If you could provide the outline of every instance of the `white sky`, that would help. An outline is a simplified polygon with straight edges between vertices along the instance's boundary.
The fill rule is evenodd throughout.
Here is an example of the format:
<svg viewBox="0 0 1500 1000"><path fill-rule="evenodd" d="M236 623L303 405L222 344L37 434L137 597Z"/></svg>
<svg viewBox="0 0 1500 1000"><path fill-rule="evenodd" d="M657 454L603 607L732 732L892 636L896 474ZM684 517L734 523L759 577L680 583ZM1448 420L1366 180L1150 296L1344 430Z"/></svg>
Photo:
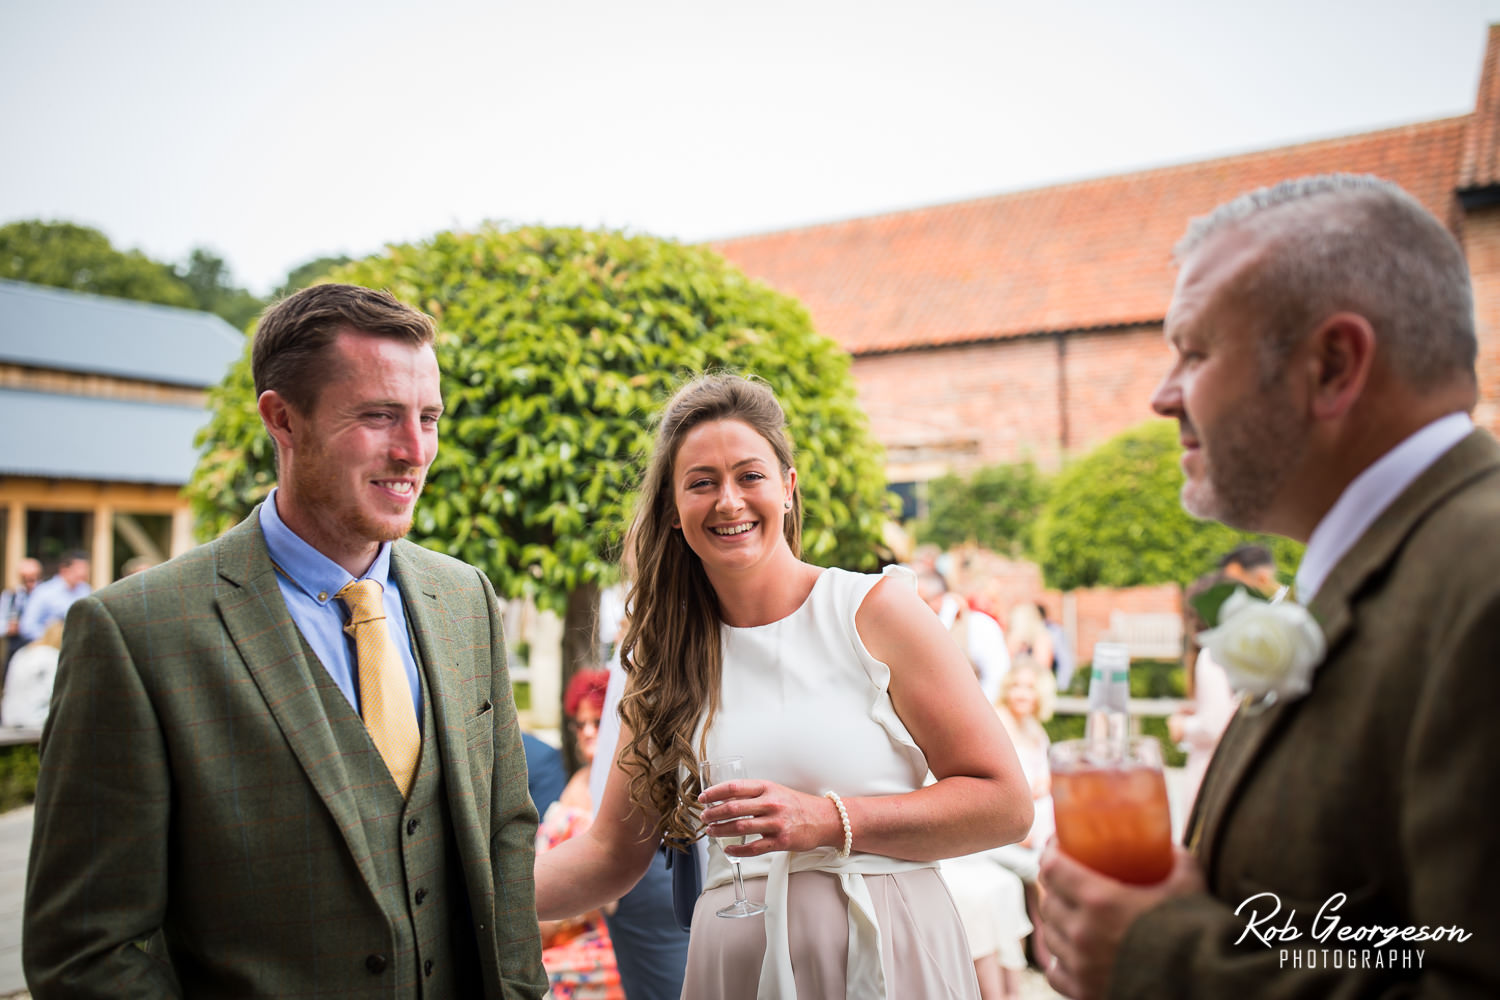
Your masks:
<svg viewBox="0 0 1500 1000"><path fill-rule="evenodd" d="M758 1L596 0L427 0L265 0L231 5L210 0L0 0L0 222L39 217L96 225L118 245L174 262L202 244L226 257L238 282L265 293L292 267L322 253L359 254L485 220L618 227L694 241L948 201L1469 112L1490 21L1500 21L1500 0L1091 0Z"/></svg>

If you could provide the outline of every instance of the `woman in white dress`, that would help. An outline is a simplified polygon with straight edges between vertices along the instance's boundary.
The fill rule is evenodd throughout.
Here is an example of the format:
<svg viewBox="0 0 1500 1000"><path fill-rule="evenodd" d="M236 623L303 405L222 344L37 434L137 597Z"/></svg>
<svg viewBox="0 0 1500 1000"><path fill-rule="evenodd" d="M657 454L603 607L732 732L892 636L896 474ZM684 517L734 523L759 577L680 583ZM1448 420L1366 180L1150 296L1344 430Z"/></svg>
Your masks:
<svg viewBox="0 0 1500 1000"><path fill-rule="evenodd" d="M749 896L769 905L764 917L719 920L714 913L732 897L730 865L716 843L694 916L684 998L978 997L961 924L935 862L1021 839L1031 824L1031 801L1023 773L998 719L982 698L970 665L906 578L826 570L799 560L801 499L781 408L766 387L738 376L698 378L674 396L662 418L629 539L637 567L621 660L630 679L622 703L620 748L597 820L587 833L537 859L537 908L543 919L564 916L618 897L641 876L661 838L689 843L710 824L716 837L758 837L728 850L742 862ZM731 754L744 756L750 778L699 789L696 761Z"/></svg>

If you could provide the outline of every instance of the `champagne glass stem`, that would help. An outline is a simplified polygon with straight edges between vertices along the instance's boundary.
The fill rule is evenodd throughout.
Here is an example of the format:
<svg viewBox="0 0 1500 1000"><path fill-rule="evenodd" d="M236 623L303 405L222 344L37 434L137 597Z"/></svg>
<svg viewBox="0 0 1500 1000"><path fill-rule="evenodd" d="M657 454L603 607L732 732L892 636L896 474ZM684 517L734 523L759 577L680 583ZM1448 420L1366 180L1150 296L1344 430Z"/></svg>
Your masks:
<svg viewBox="0 0 1500 1000"><path fill-rule="evenodd" d="M746 902L747 898L743 883L740 863L735 859L731 864L735 887L735 894L736 902L741 903Z"/></svg>

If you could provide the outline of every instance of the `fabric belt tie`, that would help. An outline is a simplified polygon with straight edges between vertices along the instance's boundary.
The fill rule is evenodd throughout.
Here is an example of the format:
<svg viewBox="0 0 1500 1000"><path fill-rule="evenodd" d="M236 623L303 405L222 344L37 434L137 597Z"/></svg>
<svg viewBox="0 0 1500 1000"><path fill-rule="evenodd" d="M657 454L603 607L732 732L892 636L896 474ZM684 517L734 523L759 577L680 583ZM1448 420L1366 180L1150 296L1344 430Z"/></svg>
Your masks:
<svg viewBox="0 0 1500 1000"><path fill-rule="evenodd" d="M745 878L764 874L767 879L764 920L766 944L756 1000L792 1000L797 996L792 966L788 918L788 887L792 872L823 871L836 876L848 904L848 949L846 967L846 1000L886 1000L888 994L882 959L881 931L875 906L864 875L890 874L938 867L937 862L918 862L857 853L841 859L836 848L821 848L806 852L779 852L759 858L743 859ZM704 889L716 888L733 880L728 862L716 850L710 860L710 871Z"/></svg>
<svg viewBox="0 0 1500 1000"><path fill-rule="evenodd" d="M383 587L377 580L353 580L334 595L349 609L349 622L343 628L355 641L361 714L371 739L404 797L408 795L414 780L421 743L410 687L400 652L391 637L383 605Z"/></svg>

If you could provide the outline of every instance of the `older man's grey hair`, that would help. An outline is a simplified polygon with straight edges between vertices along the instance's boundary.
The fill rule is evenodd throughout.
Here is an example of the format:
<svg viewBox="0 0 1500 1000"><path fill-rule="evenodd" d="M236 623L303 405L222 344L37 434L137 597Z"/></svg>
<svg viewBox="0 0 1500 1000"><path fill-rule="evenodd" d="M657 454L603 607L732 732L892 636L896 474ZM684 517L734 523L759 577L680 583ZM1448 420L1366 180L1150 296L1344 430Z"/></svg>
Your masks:
<svg viewBox="0 0 1500 1000"><path fill-rule="evenodd" d="M1270 238L1273 247L1239 291L1242 301L1262 314L1267 335L1263 340L1263 378L1274 381L1288 355L1319 323L1340 310L1362 315L1374 327L1378 347L1394 371L1416 389L1431 389L1464 375L1472 381L1477 347L1472 293L1466 260L1455 237L1412 196L1391 182L1369 175L1330 174L1292 180L1246 194L1193 221L1173 254L1182 264L1219 233L1242 228Z"/></svg>

